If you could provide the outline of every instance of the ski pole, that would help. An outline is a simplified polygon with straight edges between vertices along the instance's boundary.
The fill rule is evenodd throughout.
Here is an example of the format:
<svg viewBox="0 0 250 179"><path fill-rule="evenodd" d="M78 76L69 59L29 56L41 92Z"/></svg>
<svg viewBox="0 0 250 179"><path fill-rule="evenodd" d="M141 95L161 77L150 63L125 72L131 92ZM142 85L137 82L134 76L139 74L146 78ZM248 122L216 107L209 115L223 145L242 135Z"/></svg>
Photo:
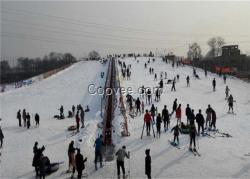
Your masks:
<svg viewBox="0 0 250 179"><path fill-rule="evenodd" d="M198 150L199 148L199 140L197 135L197 140Z"/></svg>

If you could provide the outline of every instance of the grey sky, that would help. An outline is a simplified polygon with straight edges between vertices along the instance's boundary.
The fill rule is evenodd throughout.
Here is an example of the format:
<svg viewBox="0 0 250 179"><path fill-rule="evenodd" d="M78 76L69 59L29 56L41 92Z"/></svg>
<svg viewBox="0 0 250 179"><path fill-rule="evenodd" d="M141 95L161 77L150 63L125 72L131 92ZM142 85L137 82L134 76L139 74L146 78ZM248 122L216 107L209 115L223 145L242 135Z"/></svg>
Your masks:
<svg viewBox="0 0 250 179"><path fill-rule="evenodd" d="M70 52L77 57L86 55L90 50L95 49L104 55L108 53L136 52L147 52L151 49L162 53L171 51L178 55L185 56L188 49L188 43L197 42L201 45L203 56L208 51L208 47L206 43L209 38L215 36L222 36L228 44L239 44L241 51L245 53L250 51L250 2L69 2L65 2L3 2L1 5L1 56L8 59L12 59L20 56L41 57L52 51L59 52Z"/></svg>

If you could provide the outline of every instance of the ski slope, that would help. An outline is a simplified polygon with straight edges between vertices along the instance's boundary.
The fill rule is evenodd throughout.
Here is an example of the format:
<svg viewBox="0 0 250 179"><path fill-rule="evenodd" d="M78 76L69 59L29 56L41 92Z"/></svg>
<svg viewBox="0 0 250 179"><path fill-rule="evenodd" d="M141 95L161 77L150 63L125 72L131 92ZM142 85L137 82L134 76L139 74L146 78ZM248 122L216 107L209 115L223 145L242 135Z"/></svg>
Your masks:
<svg viewBox="0 0 250 179"><path fill-rule="evenodd" d="M197 69L196 70L201 79L194 79L192 68L188 66L184 67L172 68L171 64L167 64L158 57L153 64L152 60L145 71L144 64L149 59L141 57L138 64L134 58L128 58L123 60L127 65L132 64L132 73L131 80L123 80L122 83L125 88L131 87L134 91L143 85L146 87L154 87L159 86L160 72L167 72L168 79L173 79L178 73L181 79L176 84L176 92L171 92L171 84L165 84L166 80L164 78L164 94L162 94L160 102L152 101L158 109L158 113L162 111L165 104L171 113L174 99L177 98L177 102L182 104L182 119L186 124L185 108L188 103L197 115L199 109L201 109L204 116L208 103L216 111L217 117L217 128L224 132L231 134L233 138L220 137L212 138L204 136L198 138L198 150L202 157L195 156L188 151L189 143L189 139L188 135L180 135L180 151L169 144L168 140L173 140L173 133L163 131L163 123L162 128L161 138L153 138L151 128L151 136L146 136L144 130L144 136L142 140L140 139L143 125L143 115L137 117L129 120L128 126L131 136L121 140L117 147L127 145L127 150L131 151L130 167L128 160L126 164L127 168L130 168L131 178L141 178L146 177L145 172L145 149L151 149L152 169L151 177L156 178L219 178L223 177L228 178L250 178L250 158L243 155L250 152L250 112L250 97L249 93L250 85L238 79L229 77L225 85L222 78L209 72L206 79L203 70ZM228 107L225 98L225 86L228 85L234 98L237 102L234 106L237 115L227 114ZM149 67L153 67L158 76L158 81L154 81L154 75L149 75ZM216 78L217 83L216 92L212 91L212 78ZM170 123L171 129L176 123L175 114L173 115ZM190 75L190 88L186 88L186 76ZM145 110L150 108L151 106L145 104ZM133 94L134 99L140 96L137 94Z"/></svg>
<svg viewBox="0 0 250 179"><path fill-rule="evenodd" d="M106 72L108 67L98 62L83 61L85 62L79 62L64 70L50 77L32 85L15 90L0 94L1 108L1 118L3 119L0 123L5 137L3 147L0 151L2 153L0 165L0 178L34 178L35 174L32 164L33 154L33 146L35 141L38 141L40 147L45 144L44 155L49 157L51 162L65 161L65 163L61 165L59 170L48 177L52 178L59 177L66 178L71 174L62 175L68 168L68 157L67 155L68 145L71 140L75 140L82 139L82 143L76 143L81 149L84 156L88 156L90 160L93 160L93 146L95 138L98 134L97 123L100 122L100 115L97 114L100 109L100 105L101 97L97 95L93 96L88 94L88 84L94 84L97 86L103 86L105 82L105 75L102 80L99 73L102 71ZM64 114L66 117L73 104L76 105L80 104L85 108L87 104L91 111L85 114L85 127L78 135L68 138L68 134L66 130L68 126L75 125L75 118L67 118L63 120L57 120L52 117L59 113L59 109L62 104L64 107ZM16 117L17 110L24 109L31 114L31 129L22 128L18 127L18 121ZM34 113L39 113L40 117L40 128L35 128Z"/></svg>
<svg viewBox="0 0 250 179"><path fill-rule="evenodd" d="M115 133L113 140L117 149L125 144L131 153L131 160L125 160L126 173L130 169L130 178L145 178L145 149L150 148L152 161L152 178L250 178L250 158L243 155L250 152L249 138L250 134L250 105L249 84L234 78L227 79L227 83L237 103L235 109L236 115L227 114L227 107L225 99L225 86L223 79L209 72L206 79L202 70L196 70L202 80L197 80L192 77L192 67L184 67L172 68L170 64L163 63L160 58L156 58L156 62L151 62L145 71L144 64L149 58L140 57L138 63L132 58L123 59L126 63L132 65L132 73L131 80L121 80L121 85L126 88L131 87L136 91L140 86L151 87L158 86L161 71L167 72L169 80L178 74L180 75L180 81L176 83L176 92L170 92L171 85L166 85L164 80L164 87L165 91L160 102L154 103L160 113L165 104L171 112L173 102L176 97L182 105L183 121L187 122L184 114L186 103L190 105L196 112L201 108L203 115L209 103L217 114L217 128L232 135L232 138L218 137L214 138L202 137L198 139L199 146L197 148L202 157L195 156L188 151L189 139L187 135L180 135L180 150L171 146L168 141L173 139L173 134L168 131L164 133L162 128L161 139L151 136L145 136L140 140L143 123L143 115L133 118L128 119L129 137L120 138L120 123L123 119L117 107L113 123ZM101 119L98 114L100 109L100 95L90 96L87 89L91 82L97 86L103 86L106 78L100 79L100 71L106 72L108 65L104 66L98 62L80 62L49 78L30 86L0 94L1 108L0 116L4 120L0 122L5 136L3 147L0 151L2 155L0 159L0 178L35 178L35 172L32 163L33 153L32 149L35 141L39 141L39 146L45 145L44 155L48 156L52 162L65 161L56 172L46 178L69 178L70 174L63 174L68 168L68 159L67 152L69 141L74 140L81 149L84 157L88 156L87 167L89 178L116 178L116 161L104 162L104 167L95 172L94 167L94 141L99 132L96 125ZM67 139L66 127L75 124L75 119L56 120L52 117L59 112L59 107L63 104L65 116L73 104L89 105L91 111L86 114L86 127L77 135ZM31 129L19 128L15 113L20 109L24 108L31 114ZM40 128L34 128L33 116L37 111L40 116ZM154 81L154 76L149 74L148 67L153 67L158 75L158 81ZM217 92L212 91L212 78L217 80ZM189 74L191 87L186 88L186 78ZM173 127L176 123L176 119L172 116L170 126ZM145 110L151 107L145 104ZM133 94L135 99L139 94ZM76 142L81 138L83 142Z"/></svg>

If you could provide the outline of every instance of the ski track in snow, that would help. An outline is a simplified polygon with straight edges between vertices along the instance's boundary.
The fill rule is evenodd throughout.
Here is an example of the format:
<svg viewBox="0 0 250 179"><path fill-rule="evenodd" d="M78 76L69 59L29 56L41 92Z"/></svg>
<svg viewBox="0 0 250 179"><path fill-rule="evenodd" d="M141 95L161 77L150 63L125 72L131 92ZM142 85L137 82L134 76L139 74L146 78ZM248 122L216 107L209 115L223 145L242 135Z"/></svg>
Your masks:
<svg viewBox="0 0 250 179"><path fill-rule="evenodd" d="M204 114L209 103L215 109L217 116L217 128L233 136L232 138L218 137L214 138L208 137L199 137L198 141L199 145L198 150L202 157L195 156L188 151L189 139L188 135L180 135L180 150L170 145L168 140L173 140L173 134L169 130L165 133L162 126L161 138L153 138L152 131L150 136L146 136L144 131L143 139L140 139L143 122L143 115L139 115L133 119L127 114L130 137L120 138L120 132L122 131L120 123L124 120L117 107L113 124L115 131L113 138L117 149L124 144L131 153L130 164L130 178L145 178L145 149L150 148L152 161L152 178L219 178L223 177L230 178L250 178L250 158L243 155L250 150L249 140L250 134L249 112L250 108L249 84L234 78L227 78L227 85L223 84L223 79L212 73L205 78L203 70L195 69L202 80L194 79L192 75L192 68L188 66L184 67L172 68L171 64L165 64L160 58L156 58L156 63L151 62L145 71L144 64L149 58L139 57L139 64L132 58L123 59L127 64L132 64L132 73L131 80L122 80L121 86L137 89L141 86L149 87L158 86L161 71L166 72L170 80L179 73L180 81L176 83L176 92L170 92L171 85L164 82L165 93L161 95L161 102L154 103L160 113L165 103L171 113L173 100L177 98L182 105L182 121L186 122L185 109L187 103L195 110L195 115L200 108ZM102 119L97 115L100 108L100 97L88 95L87 87L91 83L103 86L106 78L100 79L100 72L104 70L106 76L107 65L103 66L97 62L80 62L49 78L30 86L0 94L1 104L1 116L4 121L0 122L5 136L0 165L0 178L34 178L35 174L34 169L31 165L33 157L32 147L37 139L39 146L45 145L46 149L44 154L50 158L51 162L64 161L58 171L48 176L48 178L69 178L71 174L62 174L68 169L68 159L67 152L69 141L74 140L81 149L84 157L88 156L87 167L89 178L116 178L116 161L103 162L104 167L94 171L94 140L101 129L97 129L97 124ZM66 127L75 124L75 119L55 120L53 116L59 113L58 109L63 103L66 115L72 104L80 103L84 106L89 105L91 111L86 113L85 128L77 135L67 138ZM39 128L34 128L33 116L31 114L31 129L19 128L16 116L17 110L24 108L32 114L39 113L41 119ZM235 107L236 115L227 114L227 107L225 99L225 88L228 85L237 103ZM149 74L149 67L153 67L158 76L158 81L154 81L154 76ZM217 83L216 92L212 91L212 78L216 78ZM170 128L177 124L174 114L171 119ZM186 75L190 76L190 88L186 87ZM125 159L126 173L129 169L129 160ZM145 104L145 110L151 107ZM140 95L132 95L137 98Z"/></svg>

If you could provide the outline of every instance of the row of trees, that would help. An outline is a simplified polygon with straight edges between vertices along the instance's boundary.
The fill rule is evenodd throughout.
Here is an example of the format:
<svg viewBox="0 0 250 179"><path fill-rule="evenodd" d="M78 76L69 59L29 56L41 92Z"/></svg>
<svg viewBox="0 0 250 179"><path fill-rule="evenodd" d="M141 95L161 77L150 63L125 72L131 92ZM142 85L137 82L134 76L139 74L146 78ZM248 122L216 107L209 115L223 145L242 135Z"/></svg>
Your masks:
<svg viewBox="0 0 250 179"><path fill-rule="evenodd" d="M9 83L18 81L23 80L42 73L58 68L68 65L72 63L76 62L76 59L72 54L68 53L63 54L61 53L51 52L50 54L45 56L42 58L35 58L21 57L17 59L17 65L14 67L10 67L8 61L1 61L0 65L1 75L1 83Z"/></svg>
<svg viewBox="0 0 250 179"><path fill-rule="evenodd" d="M221 37L213 37L209 39L207 43L210 48L210 49L206 55L205 57L208 58L213 58L219 56L221 53L221 47L225 44L225 40ZM189 44L189 49L187 53L187 57L190 59L201 59L202 57L202 53L200 45L196 42L195 42L190 45Z"/></svg>

